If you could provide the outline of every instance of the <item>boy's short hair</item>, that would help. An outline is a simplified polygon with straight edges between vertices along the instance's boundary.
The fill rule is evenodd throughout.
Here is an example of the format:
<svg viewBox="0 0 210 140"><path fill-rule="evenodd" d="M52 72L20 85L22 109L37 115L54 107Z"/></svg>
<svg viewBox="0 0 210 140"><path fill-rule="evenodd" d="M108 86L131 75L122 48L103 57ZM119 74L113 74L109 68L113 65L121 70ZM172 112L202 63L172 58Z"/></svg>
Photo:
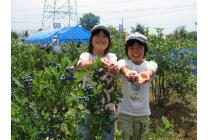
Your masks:
<svg viewBox="0 0 210 140"><path fill-rule="evenodd" d="M144 50L144 56L145 58L147 51L148 53L147 41L147 37L140 33L136 32L131 34L126 38L125 51L127 56L129 57L128 54L128 48L129 46L133 46L135 42L139 44L139 45L143 45L145 49Z"/></svg>
<svg viewBox="0 0 210 140"><path fill-rule="evenodd" d="M109 30L105 25L98 25L94 26L91 30L91 34L89 42L89 46L88 47L89 53L91 53L92 55L93 51L93 47L92 42L93 36L94 36L100 32L100 31L104 31L102 32L108 37L109 41L108 47L106 48L104 54L106 55L108 52L111 45L110 31Z"/></svg>

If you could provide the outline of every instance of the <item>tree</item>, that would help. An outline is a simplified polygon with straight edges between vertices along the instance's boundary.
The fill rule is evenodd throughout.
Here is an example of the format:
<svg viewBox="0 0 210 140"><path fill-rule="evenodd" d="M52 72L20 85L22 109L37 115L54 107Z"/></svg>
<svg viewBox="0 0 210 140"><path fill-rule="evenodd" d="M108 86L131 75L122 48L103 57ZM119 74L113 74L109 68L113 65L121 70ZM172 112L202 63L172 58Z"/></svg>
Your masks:
<svg viewBox="0 0 210 140"><path fill-rule="evenodd" d="M182 39L180 38L185 39L187 38L187 31L185 26L180 26L176 28L174 32L174 35L176 39Z"/></svg>
<svg viewBox="0 0 210 140"><path fill-rule="evenodd" d="M83 15L84 16L80 18L80 23L83 27L91 29L96 25L100 23L100 17L95 15L92 13L87 13Z"/></svg>
<svg viewBox="0 0 210 140"><path fill-rule="evenodd" d="M197 41L197 31L196 30L194 31L187 31L185 26L180 26L178 27L173 31L174 32L168 35L169 36L173 38L175 39L173 40L179 40L177 39L184 40L188 39L192 40Z"/></svg>
<svg viewBox="0 0 210 140"><path fill-rule="evenodd" d="M18 34L17 33L12 31L11 34L11 39L18 39Z"/></svg>
<svg viewBox="0 0 210 140"><path fill-rule="evenodd" d="M112 42L111 40L112 47L110 48L110 52L115 52L115 53L118 57L118 59L122 59L126 57L127 57L124 52L124 48L125 42L126 34L125 32L121 32L119 31L114 27L110 25L111 26L108 26L109 29L111 33Z"/></svg>
<svg viewBox="0 0 210 140"><path fill-rule="evenodd" d="M132 33L137 32L138 32L146 36L148 36L149 32L149 27L146 26L138 23L137 24L135 28L131 27L131 31Z"/></svg>

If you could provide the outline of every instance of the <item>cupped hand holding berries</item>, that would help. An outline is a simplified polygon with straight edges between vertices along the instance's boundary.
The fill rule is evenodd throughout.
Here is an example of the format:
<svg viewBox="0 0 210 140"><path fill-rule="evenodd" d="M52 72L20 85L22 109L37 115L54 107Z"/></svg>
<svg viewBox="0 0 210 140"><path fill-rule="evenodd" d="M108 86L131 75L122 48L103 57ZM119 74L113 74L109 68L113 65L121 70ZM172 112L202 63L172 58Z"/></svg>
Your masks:
<svg viewBox="0 0 210 140"><path fill-rule="evenodd" d="M150 76L147 72L143 71L145 72L141 72L137 74L138 79L138 83L142 84L148 82L150 80Z"/></svg>
<svg viewBox="0 0 210 140"><path fill-rule="evenodd" d="M103 57L100 59L103 67L109 74L112 74L116 72L117 70L118 72L118 68L116 64L112 63L109 62L108 58L104 57Z"/></svg>
<svg viewBox="0 0 210 140"><path fill-rule="evenodd" d="M128 80L128 81L133 82L135 82L141 84L148 82L150 79L150 77L148 73L146 72L141 72L137 73L136 71L128 71L125 75Z"/></svg>

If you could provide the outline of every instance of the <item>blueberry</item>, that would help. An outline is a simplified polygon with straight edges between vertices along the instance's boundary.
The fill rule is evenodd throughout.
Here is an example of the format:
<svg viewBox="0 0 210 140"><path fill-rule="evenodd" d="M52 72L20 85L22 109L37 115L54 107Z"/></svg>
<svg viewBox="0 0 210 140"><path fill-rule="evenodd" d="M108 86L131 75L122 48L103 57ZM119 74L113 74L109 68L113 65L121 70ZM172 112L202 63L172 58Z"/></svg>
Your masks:
<svg viewBox="0 0 210 140"><path fill-rule="evenodd" d="M49 60L47 63L47 66L51 66L52 64Z"/></svg>
<svg viewBox="0 0 210 140"><path fill-rule="evenodd" d="M25 92L26 91L30 91L32 88L32 80L30 76L26 76L22 78L24 87Z"/></svg>
<svg viewBox="0 0 210 140"><path fill-rule="evenodd" d="M81 97L79 97L79 100L82 100L86 102L89 101L89 98L85 96Z"/></svg>
<svg viewBox="0 0 210 140"><path fill-rule="evenodd" d="M82 88L83 92L90 95L93 94L93 87L91 86L85 85L87 86L85 86Z"/></svg>
<svg viewBox="0 0 210 140"><path fill-rule="evenodd" d="M63 74L60 78L61 83L65 85L67 81L66 77L65 77Z"/></svg>
<svg viewBox="0 0 210 140"><path fill-rule="evenodd" d="M39 135L40 138L45 138L47 135L47 133L43 131L40 131L38 135Z"/></svg>
<svg viewBox="0 0 210 140"><path fill-rule="evenodd" d="M33 112L34 111L30 108L26 108L25 110L25 114L23 115L27 116L31 115Z"/></svg>
<svg viewBox="0 0 210 140"><path fill-rule="evenodd" d="M71 74L72 73L74 72L74 68L72 67L66 67L66 69L65 69L67 73Z"/></svg>
<svg viewBox="0 0 210 140"><path fill-rule="evenodd" d="M75 80L74 72L75 73L74 67L66 67L66 69L65 69L68 74L67 79L68 80L70 81Z"/></svg>
<svg viewBox="0 0 210 140"><path fill-rule="evenodd" d="M55 134L53 131L48 131L48 134L49 138L53 138Z"/></svg>
<svg viewBox="0 0 210 140"><path fill-rule="evenodd" d="M61 68L61 66L59 64L56 64L55 66L58 72Z"/></svg>
<svg viewBox="0 0 210 140"><path fill-rule="evenodd" d="M37 120L40 120L40 115L35 115L35 117L33 117Z"/></svg>
<svg viewBox="0 0 210 140"><path fill-rule="evenodd" d="M56 122L59 124L63 124L65 122L63 121L65 120L61 119Z"/></svg>
<svg viewBox="0 0 210 140"><path fill-rule="evenodd" d="M75 77L72 75L68 75L67 78L67 80L71 81L75 80Z"/></svg>

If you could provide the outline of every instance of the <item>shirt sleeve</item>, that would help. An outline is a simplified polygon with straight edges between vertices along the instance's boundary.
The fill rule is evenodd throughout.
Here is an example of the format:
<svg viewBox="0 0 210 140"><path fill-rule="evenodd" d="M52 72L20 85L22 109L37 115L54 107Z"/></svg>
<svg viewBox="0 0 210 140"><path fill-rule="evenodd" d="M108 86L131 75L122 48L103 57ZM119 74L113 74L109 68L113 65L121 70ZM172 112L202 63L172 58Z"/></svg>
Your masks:
<svg viewBox="0 0 210 140"><path fill-rule="evenodd" d="M147 64L147 69L152 69L154 71L154 75L152 76L150 81L154 80L156 71L157 71L158 66L156 62L152 61L149 61Z"/></svg>
<svg viewBox="0 0 210 140"><path fill-rule="evenodd" d="M109 53L109 57L108 55L110 63L117 64L117 56L113 53Z"/></svg>
<svg viewBox="0 0 210 140"><path fill-rule="evenodd" d="M125 66L126 66L126 61L123 59L122 59L118 61L117 66L118 64L118 69L120 69Z"/></svg>
<svg viewBox="0 0 210 140"><path fill-rule="evenodd" d="M87 53L83 53L81 54L79 59L77 65L82 61L87 60L91 61L92 59L91 54L86 52Z"/></svg>
<svg viewBox="0 0 210 140"><path fill-rule="evenodd" d="M156 73L158 67L157 63L153 61L149 61L147 64L147 69L151 69L155 72L153 73Z"/></svg>

